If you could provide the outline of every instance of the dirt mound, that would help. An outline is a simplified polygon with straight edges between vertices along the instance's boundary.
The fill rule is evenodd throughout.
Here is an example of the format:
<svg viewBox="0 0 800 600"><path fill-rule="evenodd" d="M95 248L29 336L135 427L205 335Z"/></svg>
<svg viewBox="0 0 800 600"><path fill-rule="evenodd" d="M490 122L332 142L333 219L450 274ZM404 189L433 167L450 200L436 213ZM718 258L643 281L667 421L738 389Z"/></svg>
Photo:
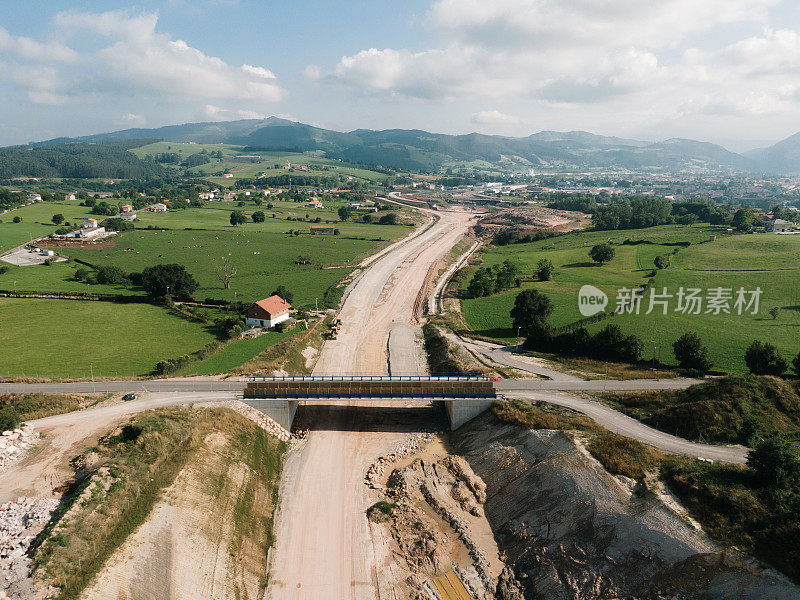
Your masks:
<svg viewBox="0 0 800 600"><path fill-rule="evenodd" d="M483 230L493 233L506 228L511 228L527 232L532 232L540 230L547 230L559 232L565 232L585 227L591 220L591 216L578 212L551 209L539 206L527 206L505 209L491 213L477 221Z"/></svg>
<svg viewBox="0 0 800 600"><path fill-rule="evenodd" d="M719 549L704 535L650 494L640 497L578 448L571 436L563 432L526 430L500 423L491 415L484 415L454 435L454 447L487 484L484 510L516 581L527 597L562 599L585 599L622 597L657 598L660 588L669 589L670 597L755 598L767 583L779 598L782 592L797 594L797 589L781 577L732 560L717 565L714 577L698 576L698 557L713 556ZM506 573L503 586L514 599L514 584Z"/></svg>

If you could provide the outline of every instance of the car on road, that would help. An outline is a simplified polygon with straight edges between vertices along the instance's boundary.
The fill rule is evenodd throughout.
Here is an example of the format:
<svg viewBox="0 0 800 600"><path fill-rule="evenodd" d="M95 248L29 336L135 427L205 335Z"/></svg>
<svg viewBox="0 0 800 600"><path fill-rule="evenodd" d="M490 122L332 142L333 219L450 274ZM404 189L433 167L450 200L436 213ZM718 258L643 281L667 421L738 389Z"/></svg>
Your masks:
<svg viewBox="0 0 800 600"><path fill-rule="evenodd" d="M131 401L136 399L136 395L133 393L128 393L124 395L123 394L122 400L125 401Z"/></svg>

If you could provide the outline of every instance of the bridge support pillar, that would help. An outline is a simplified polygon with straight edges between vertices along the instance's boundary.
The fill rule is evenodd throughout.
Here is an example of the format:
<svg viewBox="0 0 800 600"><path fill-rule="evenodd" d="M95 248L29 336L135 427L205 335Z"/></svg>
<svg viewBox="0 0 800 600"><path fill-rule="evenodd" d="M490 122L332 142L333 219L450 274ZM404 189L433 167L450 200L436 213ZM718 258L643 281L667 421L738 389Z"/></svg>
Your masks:
<svg viewBox="0 0 800 600"><path fill-rule="evenodd" d="M467 399L445 400L445 406L450 422L451 430L457 429L489 408L495 400L479 398L477 399Z"/></svg>
<svg viewBox="0 0 800 600"><path fill-rule="evenodd" d="M291 431L292 424L299 402L298 400L272 399L244 398L244 403L262 412L271 418L288 431Z"/></svg>

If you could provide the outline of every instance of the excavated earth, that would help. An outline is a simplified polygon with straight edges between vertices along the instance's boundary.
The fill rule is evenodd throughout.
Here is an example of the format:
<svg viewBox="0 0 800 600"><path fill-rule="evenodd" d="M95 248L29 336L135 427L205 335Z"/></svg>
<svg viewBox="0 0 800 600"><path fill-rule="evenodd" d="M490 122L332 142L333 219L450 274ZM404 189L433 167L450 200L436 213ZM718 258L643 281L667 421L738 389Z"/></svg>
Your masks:
<svg viewBox="0 0 800 600"><path fill-rule="evenodd" d="M450 436L450 451L463 458L475 480L485 482L485 490L473 496L483 501L476 511L484 511L506 566L496 590L496 597L505 600L539 599L570 600L618 598L669 599L795 599L800 597L800 589L783 576L730 549L723 548L713 542L687 518L670 508L654 494L637 494L631 481L612 476L568 433L542 430L528 430L500 423L492 414L484 414ZM441 480L437 471L425 465L418 470L419 485L437 485ZM463 507L470 513L475 508L471 501Z"/></svg>

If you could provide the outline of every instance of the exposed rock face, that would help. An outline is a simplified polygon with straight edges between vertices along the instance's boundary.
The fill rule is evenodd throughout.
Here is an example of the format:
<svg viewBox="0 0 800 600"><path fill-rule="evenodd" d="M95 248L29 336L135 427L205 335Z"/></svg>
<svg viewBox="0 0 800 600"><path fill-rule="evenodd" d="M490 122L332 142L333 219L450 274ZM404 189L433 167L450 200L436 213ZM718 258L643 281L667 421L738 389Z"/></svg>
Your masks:
<svg viewBox="0 0 800 600"><path fill-rule="evenodd" d="M800 598L800 590L776 573L755 569L744 560L718 560L720 548L652 496L638 497L583 453L568 434L551 431L530 431L500 424L489 414L453 435L454 447L487 485L484 509L509 569L501 576L497 589L499 598L540 598L574 600L627 597L644 598ZM714 565L713 576L699 567L706 563Z"/></svg>

